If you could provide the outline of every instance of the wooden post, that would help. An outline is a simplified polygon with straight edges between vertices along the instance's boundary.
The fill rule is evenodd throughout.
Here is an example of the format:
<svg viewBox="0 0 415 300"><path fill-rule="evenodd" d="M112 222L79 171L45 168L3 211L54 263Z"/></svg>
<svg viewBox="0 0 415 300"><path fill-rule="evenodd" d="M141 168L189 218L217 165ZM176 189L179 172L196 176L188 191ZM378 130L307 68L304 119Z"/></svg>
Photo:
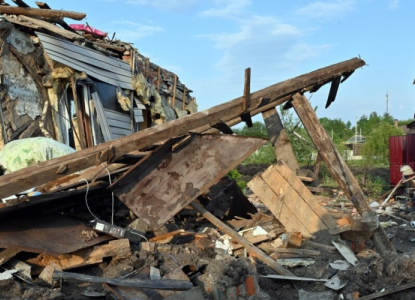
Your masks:
<svg viewBox="0 0 415 300"><path fill-rule="evenodd" d="M277 111L275 108L273 108L261 113L263 117L268 133L269 137L274 148L275 155L277 159L285 162L290 168L294 173L299 167L298 163L287 135L284 127Z"/></svg>
<svg viewBox="0 0 415 300"><path fill-rule="evenodd" d="M259 249L246 239L237 232L225 224L208 211L201 205L197 202L193 201L190 205L199 212L208 220L214 225L222 231L230 236L234 240L245 247L247 251L252 253L259 259L277 272L282 275L291 276L295 276L293 274L267 255L261 250Z"/></svg>
<svg viewBox="0 0 415 300"><path fill-rule="evenodd" d="M186 105L186 88L184 85L183 96L182 98L183 102L182 109L184 112Z"/></svg>
<svg viewBox="0 0 415 300"><path fill-rule="evenodd" d="M321 157L324 161L333 177L345 193L347 197L351 200L362 217L362 221L372 228L375 232L373 237L373 241L379 253L386 258L392 258L396 255L396 251L387 237L385 232L381 226L380 228L377 214L371 209L358 183L345 162L343 160L340 154L334 145L330 137L319 121L315 112L305 96L297 93L293 97L292 103L294 108L318 151Z"/></svg>
<svg viewBox="0 0 415 300"><path fill-rule="evenodd" d="M171 106L174 110L175 106L175 101L176 91L177 79L177 75L174 75L174 81L173 90L173 94L172 99Z"/></svg>

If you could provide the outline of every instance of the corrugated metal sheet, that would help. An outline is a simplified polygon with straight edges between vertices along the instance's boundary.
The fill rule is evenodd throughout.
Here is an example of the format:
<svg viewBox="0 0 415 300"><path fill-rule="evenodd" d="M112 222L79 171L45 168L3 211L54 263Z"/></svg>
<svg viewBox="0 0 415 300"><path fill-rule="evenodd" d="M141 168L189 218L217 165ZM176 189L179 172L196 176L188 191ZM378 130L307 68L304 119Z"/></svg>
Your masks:
<svg viewBox="0 0 415 300"><path fill-rule="evenodd" d="M52 60L56 61L75 69L76 70L84 72L90 76L112 85L132 90L133 89L132 84L131 72L129 64L119 59L109 57L99 52L82 46L76 45L70 42L51 36L42 33L36 32L41 42L43 47Z"/></svg>
<svg viewBox="0 0 415 300"><path fill-rule="evenodd" d="M124 114L114 111L106 109L104 109L104 111L111 134L112 138L115 139L126 136L132 134L131 125L131 119L129 115Z"/></svg>
<svg viewBox="0 0 415 300"><path fill-rule="evenodd" d="M396 185L402 177L402 175L400 171L400 167L406 163L407 155L407 136L393 136L389 138L389 142L390 164L390 181L392 185Z"/></svg>

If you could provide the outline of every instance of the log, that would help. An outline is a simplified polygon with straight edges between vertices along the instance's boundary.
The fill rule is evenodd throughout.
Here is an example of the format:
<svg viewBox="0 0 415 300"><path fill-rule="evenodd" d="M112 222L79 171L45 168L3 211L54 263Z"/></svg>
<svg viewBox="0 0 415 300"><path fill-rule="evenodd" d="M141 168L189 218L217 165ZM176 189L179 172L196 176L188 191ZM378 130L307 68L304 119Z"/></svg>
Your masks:
<svg viewBox="0 0 415 300"><path fill-rule="evenodd" d="M86 13L81 13L69 11L59 10L49 10L34 8L24 7L4 6L0 6L0 13L4 14L19 15L39 17L50 18L63 18L67 17L76 20L81 20L86 17Z"/></svg>
<svg viewBox="0 0 415 300"><path fill-rule="evenodd" d="M72 32L76 33L76 31L69 26L64 20L57 18L59 19L53 20L60 25L65 29ZM52 9L48 4L44 2L40 2L36 1L35 4L41 9Z"/></svg>
<svg viewBox="0 0 415 300"><path fill-rule="evenodd" d="M105 156L101 158L101 154L111 153L114 160L129 152L148 147L157 142L165 140L173 136L182 135L206 125L228 118L233 119L239 116L243 111L243 98L240 97L231 101L194 114L149 128L119 139L108 142L64 156L41 163L0 177L0 199L56 179L64 175L55 173L62 164L69 166L65 174L71 174L101 163L105 160ZM251 94L251 106L248 110L252 111L259 107L277 104L288 100L288 95L320 82L338 76L343 73L363 66L365 62L357 57L350 60L323 68L268 87Z"/></svg>
<svg viewBox="0 0 415 300"><path fill-rule="evenodd" d="M208 211L201 205L194 201L191 204L192 207L198 211L208 220L214 225L222 231L231 237L232 239L245 247L247 251L253 254L260 260L266 264L277 272L282 275L291 276L295 276L289 271L283 267L274 260L267 255L258 248L253 245L253 244L243 237L237 232L225 224Z"/></svg>
<svg viewBox="0 0 415 300"><path fill-rule="evenodd" d="M268 133L271 142L274 147L275 151L275 155L278 160L283 160L295 173L295 170L299 169L299 166L290 142L278 113L275 108L270 108L272 109L262 112L262 114Z"/></svg>
<svg viewBox="0 0 415 300"><path fill-rule="evenodd" d="M53 280L64 279L70 281L77 281L91 283L104 283L117 286L121 286L135 288L145 288L165 290L189 290L194 286L191 282L183 280L162 279L158 280L144 279L131 279L109 278L104 278L93 276L84 275L75 273L68 272L64 272L55 270L53 276Z"/></svg>
<svg viewBox="0 0 415 300"><path fill-rule="evenodd" d="M293 96L292 104L310 137L318 151L319 154L325 163L333 177L342 189L348 198L351 200L362 217L362 222L371 224L372 230L376 230L372 239L378 251L384 258L393 259L397 254L392 244L387 237L383 228L378 225L378 217L376 213L372 211L358 183L333 143L330 137L319 121L315 112L305 96L298 93Z"/></svg>

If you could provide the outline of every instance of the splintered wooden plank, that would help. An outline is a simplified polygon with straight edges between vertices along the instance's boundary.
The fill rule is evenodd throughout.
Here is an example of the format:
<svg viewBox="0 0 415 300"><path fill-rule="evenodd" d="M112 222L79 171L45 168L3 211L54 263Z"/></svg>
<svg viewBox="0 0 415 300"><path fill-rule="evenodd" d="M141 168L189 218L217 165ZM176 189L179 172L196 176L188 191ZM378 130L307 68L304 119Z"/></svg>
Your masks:
<svg viewBox="0 0 415 300"><path fill-rule="evenodd" d="M117 259L125 258L131 256L130 244L128 239L112 240L108 244L92 247L94 248L82 249L69 254L62 254L58 256L52 256L43 253L36 257L28 260L27 262L34 265L45 267L53 262L61 270L67 270L93 264L101 263L105 257L113 257Z"/></svg>
<svg viewBox="0 0 415 300"><path fill-rule="evenodd" d="M193 135L184 143L171 152L172 145L166 143L160 151L143 162L140 162L133 167L115 183L110 187L119 198L136 215L147 223L154 230L161 226L198 196L205 192L214 184L261 146L265 144L266 140L254 138L239 137L227 135Z"/></svg>
<svg viewBox="0 0 415 300"><path fill-rule="evenodd" d="M263 172L261 176L264 180L271 188L284 202L287 206L297 217L304 226L312 233L322 230L327 229L327 228L318 216L312 211L308 205L291 185L291 184L284 179L275 169L273 165Z"/></svg>
<svg viewBox="0 0 415 300"><path fill-rule="evenodd" d="M337 227L337 223L333 217L321 206L318 200L292 171L285 163L280 161L275 165L273 167L285 180L288 184L289 183L296 192L310 208L322 221L328 229L333 229Z"/></svg>
<svg viewBox="0 0 415 300"><path fill-rule="evenodd" d="M257 195L260 200L282 224L283 224L287 231L297 231L301 232L303 236L307 237L311 237L312 235L308 228L300 221L297 214L289 209L281 197L279 197L261 177L262 176L257 175L247 184L253 192Z"/></svg>

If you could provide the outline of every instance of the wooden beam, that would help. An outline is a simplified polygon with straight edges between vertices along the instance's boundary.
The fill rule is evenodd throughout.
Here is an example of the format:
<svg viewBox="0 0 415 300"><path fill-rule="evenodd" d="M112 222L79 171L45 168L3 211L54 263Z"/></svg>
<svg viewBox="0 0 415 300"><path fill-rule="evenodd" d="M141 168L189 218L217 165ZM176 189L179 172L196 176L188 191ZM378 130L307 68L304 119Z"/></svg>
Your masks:
<svg viewBox="0 0 415 300"><path fill-rule="evenodd" d="M400 286L397 286L387 290L380 292L376 293L361 297L357 298L360 300L369 300L381 298L384 296L392 294L397 292L406 290L407 289L414 288L415 286L415 282L411 282Z"/></svg>
<svg viewBox="0 0 415 300"><path fill-rule="evenodd" d="M194 201L191 204L192 207L198 211L208 220L214 225L226 234L230 236L232 239L245 247L247 251L256 257L277 272L282 275L291 276L296 276L293 274L267 255L238 233L217 218L212 214L206 210L203 206L198 203Z"/></svg>
<svg viewBox="0 0 415 300"><path fill-rule="evenodd" d="M149 128L119 139L108 142L68 155L47 161L38 164L0 177L0 199L64 176L55 174L62 164L68 165L66 175L71 174L98 164L102 163L101 154L112 152L114 161L127 153L148 147L157 142L188 133L190 131L197 131L205 125L210 129L210 124L226 119L231 120L238 117L243 111L243 99L242 97L194 114ZM363 60L356 58L323 68L268 87L251 94L251 103L250 112L265 105L274 106L283 103L293 93L321 81L336 77L348 70L352 70L366 64Z"/></svg>
<svg viewBox="0 0 415 300"><path fill-rule="evenodd" d="M132 279L110 278L105 278L74 273L68 272L64 272L55 270L53 276L54 280L62 279L70 281L77 281L91 283L106 283L110 285L121 286L135 288L144 288L164 290L190 290L194 285L189 281L182 280L164 279Z"/></svg>
<svg viewBox="0 0 415 300"><path fill-rule="evenodd" d="M251 105L250 94L250 87L251 69L247 68L245 71L244 94L243 92L244 106L244 113L241 114L241 120L245 122L248 127L252 127L253 125L250 112L248 109Z"/></svg>
<svg viewBox="0 0 415 300"><path fill-rule="evenodd" d="M269 137L274 148L275 157L279 160L283 161L295 172L299 167L297 160L293 151L292 147L281 120L277 111L275 107L262 113L263 118L268 132Z"/></svg>
<svg viewBox="0 0 415 300"><path fill-rule="evenodd" d="M69 26L64 20L59 18L56 18L52 21L54 21L65 29L74 33L76 33L76 31ZM40 2L36 1L35 4L41 9L52 9L48 4L44 2Z"/></svg>
<svg viewBox="0 0 415 300"><path fill-rule="evenodd" d="M357 181L337 150L328 134L321 124L314 110L304 95L298 93L293 96L293 106L320 155L327 166L331 174L347 196L353 203L362 217L362 221L371 226L372 230L376 230L373 237L373 241L379 253L384 257L392 258L397 255L396 251L386 235L385 231L379 225L378 216L370 207Z"/></svg>
<svg viewBox="0 0 415 300"><path fill-rule="evenodd" d="M38 17L51 18L62 18L67 17L76 20L81 20L86 17L86 13L81 13L69 11L59 10L47 10L34 8L24 7L4 6L0 6L0 13L4 14L19 15Z"/></svg>

